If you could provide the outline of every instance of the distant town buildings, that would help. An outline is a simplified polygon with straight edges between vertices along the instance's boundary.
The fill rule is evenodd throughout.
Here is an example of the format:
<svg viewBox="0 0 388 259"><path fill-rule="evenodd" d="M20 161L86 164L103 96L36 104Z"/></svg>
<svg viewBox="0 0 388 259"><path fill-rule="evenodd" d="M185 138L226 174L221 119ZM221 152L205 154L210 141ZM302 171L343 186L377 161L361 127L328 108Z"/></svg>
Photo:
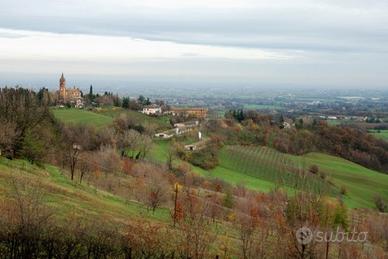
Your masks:
<svg viewBox="0 0 388 259"><path fill-rule="evenodd" d="M83 100L81 91L77 88L75 86L72 88L66 88L66 80L64 77L63 72L62 74L59 81L59 90L57 91L59 103L62 104L70 103L71 104L78 108L82 108L84 104L83 105Z"/></svg>
<svg viewBox="0 0 388 259"><path fill-rule="evenodd" d="M142 111L143 114L152 115L157 115L162 114L162 108L159 106L154 104L150 104L152 105L145 106Z"/></svg>

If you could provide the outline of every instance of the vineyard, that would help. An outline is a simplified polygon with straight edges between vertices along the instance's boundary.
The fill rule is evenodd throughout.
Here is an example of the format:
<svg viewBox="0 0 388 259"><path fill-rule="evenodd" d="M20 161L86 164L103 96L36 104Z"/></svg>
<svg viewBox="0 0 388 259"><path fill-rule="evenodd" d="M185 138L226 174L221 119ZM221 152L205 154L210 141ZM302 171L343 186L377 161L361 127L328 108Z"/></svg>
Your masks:
<svg viewBox="0 0 388 259"><path fill-rule="evenodd" d="M388 176L366 168L344 159L330 155L321 153L311 153L300 156L296 156L288 154L284 154L268 147L252 146L225 146L220 150L219 159L219 165L215 168L211 170L205 170L199 167L192 166L193 171L199 175L207 178L220 179L232 185L242 184L249 189L262 192L270 192L275 186L283 187L287 190L292 192L295 190L311 190L316 193L327 193L332 196L339 196L340 189L346 189L346 194L341 196L343 200L349 207L356 208L374 208L374 197L380 195L386 199L388 198ZM168 150L171 142L163 140L159 140L154 142L148 158L152 161L166 163ZM308 171L312 165L318 166L319 174L313 174ZM176 160L177 165L181 160Z"/></svg>
<svg viewBox="0 0 388 259"><path fill-rule="evenodd" d="M223 167L234 171L270 182L274 183L278 186L285 186L294 189L310 191L318 193L327 193L333 195L338 194L338 188L319 176L308 172L308 169L304 163L302 157L297 160L291 160L285 155L275 150L266 147L248 146L227 146L220 152L220 160Z"/></svg>

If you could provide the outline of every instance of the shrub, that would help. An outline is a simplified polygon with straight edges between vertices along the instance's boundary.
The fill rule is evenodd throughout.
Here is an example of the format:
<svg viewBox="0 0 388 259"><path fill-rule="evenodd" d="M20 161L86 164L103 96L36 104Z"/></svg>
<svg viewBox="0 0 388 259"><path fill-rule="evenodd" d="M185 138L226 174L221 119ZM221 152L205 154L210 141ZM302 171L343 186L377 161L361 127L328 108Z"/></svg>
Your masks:
<svg viewBox="0 0 388 259"><path fill-rule="evenodd" d="M346 195L347 193L347 188L346 187L342 185L340 188L340 191L341 195Z"/></svg>
<svg viewBox="0 0 388 259"><path fill-rule="evenodd" d="M374 199L374 202L376 207L380 212L384 212L388 211L388 206L385 200L380 196L376 196Z"/></svg>
<svg viewBox="0 0 388 259"><path fill-rule="evenodd" d="M227 191L224 198L223 202L223 206L227 207L228 208L233 208L234 204L234 197L232 193L233 192Z"/></svg>
<svg viewBox="0 0 388 259"><path fill-rule="evenodd" d="M207 170L215 168L219 163L218 158L218 150L215 148L211 147L207 147L199 151L193 152L190 158L189 157L189 162L195 165Z"/></svg>
<svg viewBox="0 0 388 259"><path fill-rule="evenodd" d="M309 168L309 172L312 174L317 175L319 172L319 167L316 165L311 165Z"/></svg>

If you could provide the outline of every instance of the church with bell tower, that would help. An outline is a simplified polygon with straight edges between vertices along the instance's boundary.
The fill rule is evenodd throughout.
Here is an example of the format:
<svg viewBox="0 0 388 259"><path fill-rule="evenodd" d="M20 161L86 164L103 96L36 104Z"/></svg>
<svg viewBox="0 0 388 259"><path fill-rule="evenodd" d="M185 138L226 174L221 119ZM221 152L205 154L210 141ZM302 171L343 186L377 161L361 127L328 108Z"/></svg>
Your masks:
<svg viewBox="0 0 388 259"><path fill-rule="evenodd" d="M74 87L72 88L67 88L66 85L66 80L63 73L62 74L59 80L59 90L57 91L58 97L59 102L62 104L69 103L77 107L83 107L83 101L82 94L79 88Z"/></svg>

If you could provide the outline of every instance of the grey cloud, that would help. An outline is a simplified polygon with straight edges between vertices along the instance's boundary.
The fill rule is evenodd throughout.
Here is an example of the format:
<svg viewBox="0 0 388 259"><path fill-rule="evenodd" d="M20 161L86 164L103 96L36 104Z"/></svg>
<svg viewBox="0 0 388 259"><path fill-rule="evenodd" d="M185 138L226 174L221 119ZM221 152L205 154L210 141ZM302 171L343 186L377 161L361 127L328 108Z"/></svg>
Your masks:
<svg viewBox="0 0 388 259"><path fill-rule="evenodd" d="M377 1L366 4L361 1L344 1L342 5L330 0L318 1L314 4L267 7L238 8L234 10L226 9L197 9L172 11L161 9L120 9L113 6L106 10L93 9L91 2L73 4L55 4L51 1L38 0L29 10L16 3L25 1L8 2L3 7L0 20L0 27L20 29L39 30L64 33L80 33L106 35L115 35L146 38L152 40L162 40L186 43L259 48L284 49L312 51L359 51L386 52L388 48L388 6Z"/></svg>
<svg viewBox="0 0 388 259"><path fill-rule="evenodd" d="M369 84L384 87L388 81L388 75L385 70L388 65L388 1L380 0L310 0L270 1L268 6L254 4L250 7L233 8L172 8L125 8L110 1L102 7L91 0L76 1L70 0L60 2L51 0L0 0L0 28L45 31L59 33L72 33L102 35L110 35L167 41L189 44L198 44L279 50L304 57L296 60L277 62L257 62L217 60L196 60L194 53L185 53L185 61L171 61L171 63L120 64L117 68L112 65L112 70L122 69L124 74L133 72L130 76L136 76L135 71L141 71L159 79L176 74L178 78L182 75L193 81L203 79L221 80L233 76L237 83L244 79L256 82L288 84L315 84L339 86L344 85L356 85L360 86ZM40 68L54 73L64 67L74 65L43 63ZM77 64L77 69L88 67L105 67L101 64ZM15 37L18 35L3 33L0 37ZM28 69L29 64L22 64L22 69ZM190 77L194 72L195 78Z"/></svg>

